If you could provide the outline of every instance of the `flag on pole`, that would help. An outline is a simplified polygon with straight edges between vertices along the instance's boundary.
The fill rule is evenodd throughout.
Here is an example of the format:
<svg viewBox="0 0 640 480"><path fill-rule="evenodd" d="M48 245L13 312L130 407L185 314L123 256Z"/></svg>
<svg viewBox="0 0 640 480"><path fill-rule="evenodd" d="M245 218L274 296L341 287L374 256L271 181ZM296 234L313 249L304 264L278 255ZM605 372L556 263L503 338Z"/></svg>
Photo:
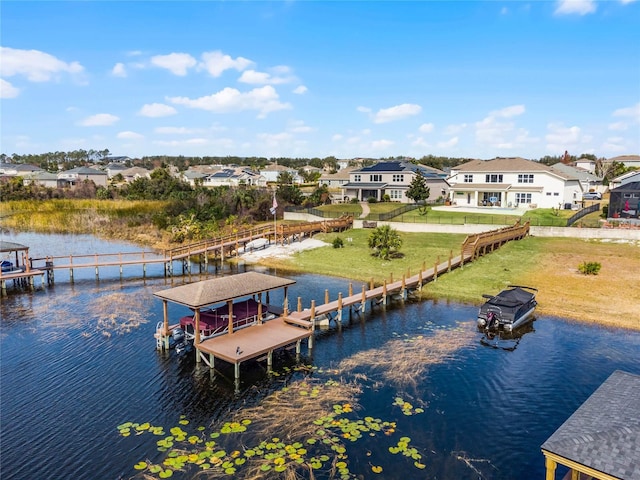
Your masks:
<svg viewBox="0 0 640 480"><path fill-rule="evenodd" d="M276 210L278 206L275 194L274 193L272 207L270 210L271 214L275 215L276 214Z"/></svg>

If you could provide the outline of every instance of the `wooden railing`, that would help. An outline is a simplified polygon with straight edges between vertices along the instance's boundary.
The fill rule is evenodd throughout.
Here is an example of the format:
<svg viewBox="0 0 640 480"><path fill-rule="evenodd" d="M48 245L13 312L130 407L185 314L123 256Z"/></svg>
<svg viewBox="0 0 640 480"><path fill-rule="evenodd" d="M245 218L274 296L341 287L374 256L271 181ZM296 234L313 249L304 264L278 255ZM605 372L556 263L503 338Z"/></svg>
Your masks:
<svg viewBox="0 0 640 480"><path fill-rule="evenodd" d="M508 241L523 238L529 234L530 226L529 222L522 224L518 221L514 225L491 231L467 236L461 247L463 260L471 260L475 259L482 254L486 253L487 250L491 251Z"/></svg>

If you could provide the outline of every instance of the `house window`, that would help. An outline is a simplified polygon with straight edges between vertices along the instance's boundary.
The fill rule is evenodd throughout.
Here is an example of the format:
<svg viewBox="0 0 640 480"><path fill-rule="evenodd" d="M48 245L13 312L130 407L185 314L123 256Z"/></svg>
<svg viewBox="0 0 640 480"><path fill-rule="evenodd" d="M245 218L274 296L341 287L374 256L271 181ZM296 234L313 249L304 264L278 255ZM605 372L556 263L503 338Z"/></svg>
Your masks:
<svg viewBox="0 0 640 480"><path fill-rule="evenodd" d="M551 196L553 194L550 192L546 192L547 197L548 196Z"/></svg>
<svg viewBox="0 0 640 480"><path fill-rule="evenodd" d="M403 196L402 194L402 190L390 190L389 193L390 198L393 200L401 200Z"/></svg>
<svg viewBox="0 0 640 480"><path fill-rule="evenodd" d="M534 175L532 174L518 174L518 178L517 183L534 183Z"/></svg>
<svg viewBox="0 0 640 480"><path fill-rule="evenodd" d="M404 180L404 175L402 174L393 174L392 179L393 182L403 182Z"/></svg>
<svg viewBox="0 0 640 480"><path fill-rule="evenodd" d="M361 182L361 175L357 174L355 175L354 176L354 182Z"/></svg>
<svg viewBox="0 0 640 480"><path fill-rule="evenodd" d="M503 181L503 175L501 174L487 174L485 177L485 182L488 183L502 183Z"/></svg>
<svg viewBox="0 0 640 480"><path fill-rule="evenodd" d="M532 198L532 194L530 193L516 193L516 203L522 203L527 204L531 203Z"/></svg>
<svg viewBox="0 0 640 480"><path fill-rule="evenodd" d="M555 196L559 196L559 192L554 192L553 196L554 195Z"/></svg>
<svg viewBox="0 0 640 480"><path fill-rule="evenodd" d="M472 183L473 181L473 175L471 174L464 174L464 180L463 178L464 183Z"/></svg>
<svg viewBox="0 0 640 480"><path fill-rule="evenodd" d="M373 182L381 182L382 180L382 175L380 174L374 174L370 175L370 181Z"/></svg>

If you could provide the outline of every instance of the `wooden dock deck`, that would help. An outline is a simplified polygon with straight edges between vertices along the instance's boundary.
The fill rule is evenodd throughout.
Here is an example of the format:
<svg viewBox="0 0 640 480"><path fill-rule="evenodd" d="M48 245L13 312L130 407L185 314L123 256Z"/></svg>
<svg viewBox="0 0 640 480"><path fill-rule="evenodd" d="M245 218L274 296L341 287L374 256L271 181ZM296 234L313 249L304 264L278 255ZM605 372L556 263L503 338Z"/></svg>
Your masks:
<svg viewBox="0 0 640 480"><path fill-rule="evenodd" d="M308 328L293 325L281 317L260 324L234 331L232 334L220 336L205 340L196 345L197 351L208 356L208 360L203 356L204 362L214 369L214 360L218 358L235 365L235 379L239 378L239 365L244 361L256 358L266 354L268 368L272 367L272 354L274 350L291 345L295 343L297 353L300 353L300 344L302 339L309 338L314 334L310 324Z"/></svg>

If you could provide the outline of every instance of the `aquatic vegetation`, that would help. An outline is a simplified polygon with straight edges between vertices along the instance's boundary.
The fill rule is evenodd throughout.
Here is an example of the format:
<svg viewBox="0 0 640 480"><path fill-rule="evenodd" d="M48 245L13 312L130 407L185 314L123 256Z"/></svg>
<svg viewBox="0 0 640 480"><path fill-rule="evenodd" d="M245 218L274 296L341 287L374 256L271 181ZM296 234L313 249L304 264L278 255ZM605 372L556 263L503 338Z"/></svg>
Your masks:
<svg viewBox="0 0 640 480"><path fill-rule="evenodd" d="M160 465L143 459L132 467L144 478L167 478L177 472L197 470L208 478L262 478L268 473L279 478L314 478L318 475L345 480L360 477L364 472L353 472L349 455L350 445L367 438L392 437L399 432L398 420L359 415L360 406L356 401L370 378L356 370L363 368L373 369L383 377L384 381L396 385L411 384L432 365L448 360L454 351L468 344L473 336L465 323L453 329L440 329L429 323L420 335L394 338L381 347L358 353L344 360L334 369L323 370L312 366L299 366L292 369L305 373L306 377L292 382L268 395L257 405L244 409L208 428L200 426L194 428L184 416L166 433L163 428L146 423L125 422L117 428L122 436L151 434L163 437L156 442L158 451L167 453ZM412 445L409 437L403 436L387 448L391 455L403 455L419 470L427 468L419 449ZM413 400L397 395L390 406L399 408L403 416L413 416L424 412L424 403L419 399ZM371 473L383 474L384 457L368 463ZM352 374L353 381L344 381L345 374ZM286 373L293 370L285 366Z"/></svg>
<svg viewBox="0 0 640 480"><path fill-rule="evenodd" d="M386 382L401 387L410 385L415 387L417 381L431 365L442 363L450 359L454 352L467 345L474 339L475 334L469 322L461 323L454 329L437 329L433 334L403 337L388 341L381 347L371 349L357 353L341 361L337 368L343 374L352 373L364 367L372 368L380 372Z"/></svg>
<svg viewBox="0 0 640 480"><path fill-rule="evenodd" d="M140 304L139 299L133 296L118 292L105 295L95 298L89 306L91 316L97 319L96 329L101 332L103 336L108 337L112 334L125 334L147 322L148 314L148 308Z"/></svg>

